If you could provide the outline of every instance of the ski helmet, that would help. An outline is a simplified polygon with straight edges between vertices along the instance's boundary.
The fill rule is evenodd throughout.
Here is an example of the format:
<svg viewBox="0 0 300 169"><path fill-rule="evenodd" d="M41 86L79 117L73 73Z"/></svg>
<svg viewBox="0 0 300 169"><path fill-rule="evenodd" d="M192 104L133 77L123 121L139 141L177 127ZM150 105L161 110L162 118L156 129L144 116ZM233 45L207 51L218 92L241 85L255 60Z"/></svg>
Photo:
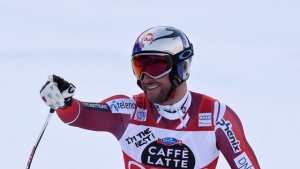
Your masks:
<svg viewBox="0 0 300 169"><path fill-rule="evenodd" d="M173 87L172 88L174 89L188 79L189 75L190 75L189 70L192 59L193 53L193 47L186 35L181 31L173 27L165 26L160 26L151 28L142 33L137 39L134 45L132 55L132 61L133 71L137 78L138 84L140 87L140 81L144 73L154 78L159 78L168 73ZM141 70L142 68L138 71L135 68L133 60L147 55L151 55L153 59L153 57L159 57L164 56L166 59L168 64L165 68L165 72L159 72L164 74L159 75L157 71L150 73L145 70ZM158 69L164 69L163 67Z"/></svg>

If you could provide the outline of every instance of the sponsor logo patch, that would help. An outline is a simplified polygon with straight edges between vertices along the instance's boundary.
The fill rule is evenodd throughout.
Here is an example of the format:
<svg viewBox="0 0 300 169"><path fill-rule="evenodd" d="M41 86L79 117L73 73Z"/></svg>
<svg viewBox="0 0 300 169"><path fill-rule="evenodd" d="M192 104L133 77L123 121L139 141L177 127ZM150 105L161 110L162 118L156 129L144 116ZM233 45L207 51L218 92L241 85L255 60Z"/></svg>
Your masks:
<svg viewBox="0 0 300 169"><path fill-rule="evenodd" d="M96 103L82 102L83 106L89 109L93 109L105 111L109 111L109 108L107 104L100 103Z"/></svg>
<svg viewBox="0 0 300 169"><path fill-rule="evenodd" d="M137 108L136 113L134 117L134 121L135 120L143 122L146 121L147 117L147 109L145 109Z"/></svg>
<svg viewBox="0 0 300 169"><path fill-rule="evenodd" d="M124 99L125 98L121 99L117 99L111 100L105 103L108 105L109 105L110 109L111 109L112 113L122 113L129 114L133 112L135 108L135 104L136 105L134 100L128 99Z"/></svg>
<svg viewBox="0 0 300 169"><path fill-rule="evenodd" d="M180 140L175 139L177 138L167 137L162 139L159 138L157 141L159 143L167 146L178 145L182 145L182 141Z"/></svg>
<svg viewBox="0 0 300 169"><path fill-rule="evenodd" d="M201 127L208 127L212 126L212 113L199 113L198 126Z"/></svg>
<svg viewBox="0 0 300 169"><path fill-rule="evenodd" d="M240 141L238 140L237 139L232 129L232 125L231 125L230 121L226 121L223 119L222 119L216 123L217 127L222 129L227 137L234 152L237 153L241 151L240 145Z"/></svg>
<svg viewBox="0 0 300 169"><path fill-rule="evenodd" d="M252 164L250 160L245 152L243 152L243 153L239 155L239 156L234 159L234 161L238 169L255 169Z"/></svg>
<svg viewBox="0 0 300 169"><path fill-rule="evenodd" d="M142 153L141 162L144 164L149 165L154 167L151 168L159 167L163 168L182 169L190 169L195 168L195 157L191 149L181 141L178 139L171 137L164 137L166 138L159 139L147 145L144 149Z"/></svg>

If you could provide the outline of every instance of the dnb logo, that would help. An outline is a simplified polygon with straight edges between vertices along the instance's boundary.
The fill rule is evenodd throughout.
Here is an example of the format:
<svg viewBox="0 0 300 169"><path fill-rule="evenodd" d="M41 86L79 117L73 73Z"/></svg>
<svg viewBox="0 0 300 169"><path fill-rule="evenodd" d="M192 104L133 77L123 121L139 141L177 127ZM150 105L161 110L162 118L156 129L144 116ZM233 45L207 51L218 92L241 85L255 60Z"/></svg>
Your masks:
<svg viewBox="0 0 300 169"><path fill-rule="evenodd" d="M141 159L142 163L147 165L165 168L180 169L190 169L195 167L195 157L193 153L189 147L185 145L182 141L175 138L169 137L165 137L167 138L159 139L149 144L143 151Z"/></svg>

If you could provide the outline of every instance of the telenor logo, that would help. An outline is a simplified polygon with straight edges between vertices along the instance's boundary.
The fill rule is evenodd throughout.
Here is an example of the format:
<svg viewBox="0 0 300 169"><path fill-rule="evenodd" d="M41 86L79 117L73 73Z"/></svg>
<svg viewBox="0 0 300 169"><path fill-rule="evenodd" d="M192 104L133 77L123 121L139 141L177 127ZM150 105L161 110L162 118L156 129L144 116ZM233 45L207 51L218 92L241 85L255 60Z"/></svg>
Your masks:
<svg viewBox="0 0 300 169"><path fill-rule="evenodd" d="M113 100L111 105L110 106L111 109L115 109L118 113L119 110L117 104L118 103L114 100Z"/></svg>
<svg viewBox="0 0 300 169"><path fill-rule="evenodd" d="M132 114L134 112L135 108L136 105L135 100L127 98L119 98L121 99L117 99L111 100L105 103L108 105L109 105L110 109L111 109L112 113L119 113Z"/></svg>

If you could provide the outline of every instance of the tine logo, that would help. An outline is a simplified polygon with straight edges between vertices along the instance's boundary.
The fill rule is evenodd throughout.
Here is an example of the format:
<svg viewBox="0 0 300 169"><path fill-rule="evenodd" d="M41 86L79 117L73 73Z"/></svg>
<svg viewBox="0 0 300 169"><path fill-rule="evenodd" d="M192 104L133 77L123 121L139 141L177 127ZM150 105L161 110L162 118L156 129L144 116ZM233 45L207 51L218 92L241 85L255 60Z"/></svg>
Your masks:
<svg viewBox="0 0 300 169"><path fill-rule="evenodd" d="M168 137L161 139L160 138L156 141L159 143L167 146L178 145L182 145L182 141L175 138L169 137Z"/></svg>

